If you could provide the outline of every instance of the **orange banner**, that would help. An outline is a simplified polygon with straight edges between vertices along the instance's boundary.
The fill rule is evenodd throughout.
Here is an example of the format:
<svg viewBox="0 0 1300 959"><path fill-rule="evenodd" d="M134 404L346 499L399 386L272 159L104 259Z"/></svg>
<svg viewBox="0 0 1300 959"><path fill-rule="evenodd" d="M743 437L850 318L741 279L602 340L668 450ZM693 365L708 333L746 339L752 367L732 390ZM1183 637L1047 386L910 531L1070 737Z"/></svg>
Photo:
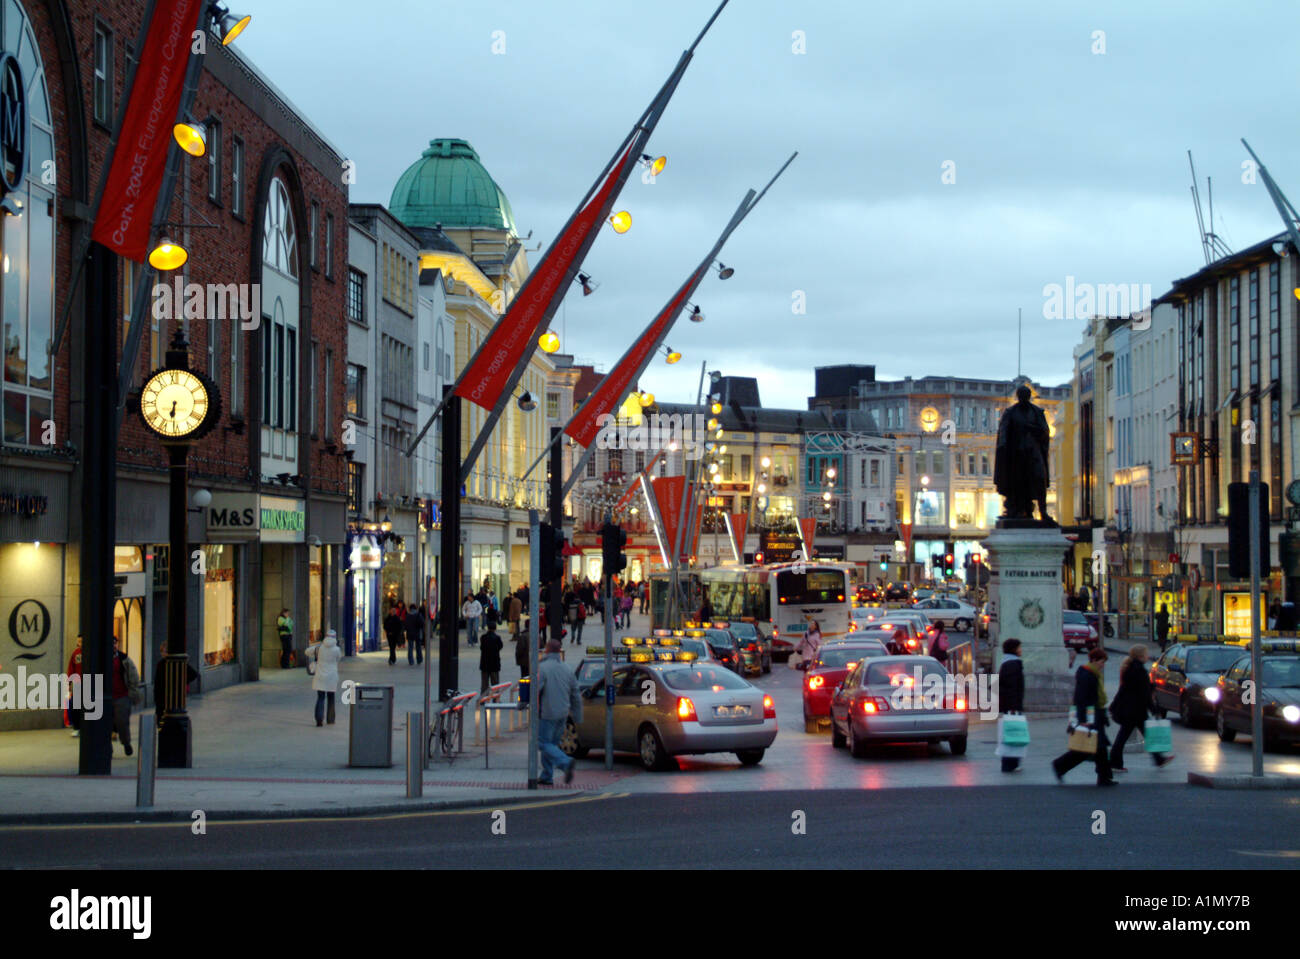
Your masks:
<svg viewBox="0 0 1300 959"><path fill-rule="evenodd" d="M809 559L813 557L814 553L814 543L816 522L815 518L802 518L798 520L801 536L804 546L804 558Z"/></svg>
<svg viewBox="0 0 1300 959"><path fill-rule="evenodd" d="M748 512L730 514L731 527L736 546L736 550L741 562L744 562L744 549L747 532L747 526Z"/></svg>

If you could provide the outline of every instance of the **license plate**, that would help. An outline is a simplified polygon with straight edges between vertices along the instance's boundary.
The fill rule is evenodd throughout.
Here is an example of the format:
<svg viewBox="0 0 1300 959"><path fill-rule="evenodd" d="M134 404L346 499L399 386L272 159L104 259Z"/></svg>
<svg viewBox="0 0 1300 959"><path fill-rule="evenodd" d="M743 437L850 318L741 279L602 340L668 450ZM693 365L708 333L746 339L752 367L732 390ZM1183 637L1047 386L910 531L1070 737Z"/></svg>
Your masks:
<svg viewBox="0 0 1300 959"><path fill-rule="evenodd" d="M716 717L746 717L750 715L751 706L745 705L735 705L733 706L714 706L714 713Z"/></svg>

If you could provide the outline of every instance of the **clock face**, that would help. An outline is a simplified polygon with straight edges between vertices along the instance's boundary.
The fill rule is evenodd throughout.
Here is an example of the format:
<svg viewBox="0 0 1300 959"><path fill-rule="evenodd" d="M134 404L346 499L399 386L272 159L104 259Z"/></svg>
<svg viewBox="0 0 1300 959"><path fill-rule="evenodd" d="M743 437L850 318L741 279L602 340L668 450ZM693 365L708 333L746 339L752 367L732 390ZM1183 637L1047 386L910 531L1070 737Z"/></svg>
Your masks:
<svg viewBox="0 0 1300 959"><path fill-rule="evenodd" d="M145 383L141 396L141 413L148 427L164 438L182 438L190 435L203 424L209 413L209 398L207 389L200 378L188 370L166 369L157 372Z"/></svg>
<svg viewBox="0 0 1300 959"><path fill-rule="evenodd" d="M936 408L931 407L927 407L921 410L920 417L920 421L922 428L928 432L932 432L937 429L939 421L939 414Z"/></svg>

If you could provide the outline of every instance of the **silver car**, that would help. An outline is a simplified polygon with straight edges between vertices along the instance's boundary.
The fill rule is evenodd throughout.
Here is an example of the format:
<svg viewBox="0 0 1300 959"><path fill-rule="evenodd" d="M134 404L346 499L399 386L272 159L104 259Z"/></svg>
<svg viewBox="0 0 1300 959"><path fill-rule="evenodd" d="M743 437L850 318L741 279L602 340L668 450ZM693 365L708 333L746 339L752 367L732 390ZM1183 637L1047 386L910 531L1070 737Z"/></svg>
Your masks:
<svg viewBox="0 0 1300 959"><path fill-rule="evenodd" d="M733 752L744 766L758 764L778 733L773 698L722 665L710 662L621 664L613 671L613 751L637 753L644 767L651 770L675 769L676 755ZM608 694L602 678L585 692L582 722L568 721L559 747L567 754L581 759L590 749L604 750Z"/></svg>
<svg viewBox="0 0 1300 959"><path fill-rule="evenodd" d="M862 660L832 695L830 707L833 747L841 748L848 744L853 755L862 759L870 742L937 742L947 740L954 755L963 755L967 750L968 713L962 690L941 663L927 655L877 657Z"/></svg>

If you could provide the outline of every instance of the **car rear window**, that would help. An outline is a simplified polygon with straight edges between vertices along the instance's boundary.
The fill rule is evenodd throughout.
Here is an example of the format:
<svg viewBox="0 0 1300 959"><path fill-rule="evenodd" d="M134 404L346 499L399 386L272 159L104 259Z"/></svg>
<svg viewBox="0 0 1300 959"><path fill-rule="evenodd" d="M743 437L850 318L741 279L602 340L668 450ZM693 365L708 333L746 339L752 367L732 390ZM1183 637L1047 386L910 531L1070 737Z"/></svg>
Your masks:
<svg viewBox="0 0 1300 959"><path fill-rule="evenodd" d="M681 640L681 650L692 653L698 658L708 658L709 652L707 645L703 640L687 638Z"/></svg>
<svg viewBox="0 0 1300 959"><path fill-rule="evenodd" d="M1089 625L1086 619L1082 613L1076 610L1067 610L1062 610L1063 619L1063 623L1076 625L1087 626Z"/></svg>
<svg viewBox="0 0 1300 959"><path fill-rule="evenodd" d="M915 672L919 667L922 677L933 675L945 677L949 674L936 660L908 659L882 663L872 663L867 671L866 685L893 685L895 676L915 676Z"/></svg>
<svg viewBox="0 0 1300 959"><path fill-rule="evenodd" d="M820 653L815 667L835 668L858 662L865 658L887 655L886 650L878 646L865 647L859 646L853 647L837 646L832 648L823 648Z"/></svg>
<svg viewBox="0 0 1300 959"><path fill-rule="evenodd" d="M1225 670L1241 656L1240 648L1225 648L1193 649L1188 652L1186 663L1186 672L1217 672Z"/></svg>
<svg viewBox="0 0 1300 959"><path fill-rule="evenodd" d="M753 624L745 623L734 623L728 628L732 633L743 638L755 638L757 631Z"/></svg>
<svg viewBox="0 0 1300 959"><path fill-rule="evenodd" d="M696 668L665 670L662 674L663 681L670 689L682 691L708 690L718 687L725 689L742 689L749 688L750 684L728 669L710 666Z"/></svg>

